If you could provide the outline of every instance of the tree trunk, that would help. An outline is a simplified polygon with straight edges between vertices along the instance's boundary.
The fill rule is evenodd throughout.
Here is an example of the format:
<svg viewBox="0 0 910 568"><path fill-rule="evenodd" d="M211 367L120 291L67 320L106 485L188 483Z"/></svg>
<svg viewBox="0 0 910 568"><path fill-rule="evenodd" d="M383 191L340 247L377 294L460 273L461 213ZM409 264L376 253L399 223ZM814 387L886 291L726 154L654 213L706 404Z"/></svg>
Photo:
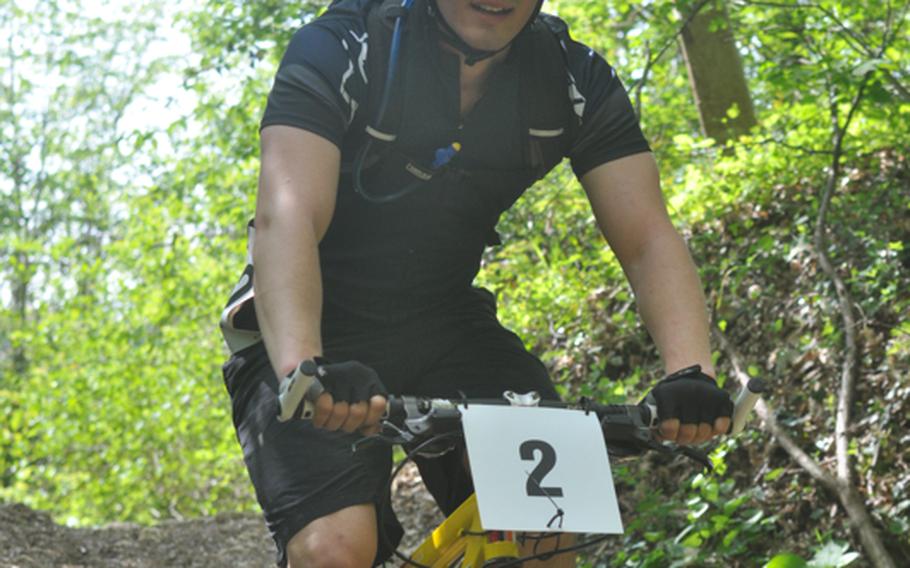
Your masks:
<svg viewBox="0 0 910 568"><path fill-rule="evenodd" d="M707 0L682 30L682 53L686 63L694 97L698 108L703 133L722 144L730 139L746 133L756 124L754 109L738 51L734 40L729 16L723 0Z"/></svg>

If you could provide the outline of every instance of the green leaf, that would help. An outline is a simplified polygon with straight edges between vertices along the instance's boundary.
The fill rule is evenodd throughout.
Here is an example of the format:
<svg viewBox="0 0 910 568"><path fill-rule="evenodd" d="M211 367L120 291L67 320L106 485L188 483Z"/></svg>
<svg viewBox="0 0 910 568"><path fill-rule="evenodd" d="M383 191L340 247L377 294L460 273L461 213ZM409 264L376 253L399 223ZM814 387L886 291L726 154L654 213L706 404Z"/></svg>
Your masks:
<svg viewBox="0 0 910 568"><path fill-rule="evenodd" d="M764 479L767 481L773 481L782 475L786 471L785 468L775 468L775 469L765 474Z"/></svg>
<svg viewBox="0 0 910 568"><path fill-rule="evenodd" d="M873 71L886 62L886 60L882 59L871 59L864 62L855 68L853 72L854 76L860 77L864 75L869 72Z"/></svg>
<svg viewBox="0 0 910 568"><path fill-rule="evenodd" d="M784 553L774 556L763 568L806 568L808 565L804 559L797 555L790 553Z"/></svg>

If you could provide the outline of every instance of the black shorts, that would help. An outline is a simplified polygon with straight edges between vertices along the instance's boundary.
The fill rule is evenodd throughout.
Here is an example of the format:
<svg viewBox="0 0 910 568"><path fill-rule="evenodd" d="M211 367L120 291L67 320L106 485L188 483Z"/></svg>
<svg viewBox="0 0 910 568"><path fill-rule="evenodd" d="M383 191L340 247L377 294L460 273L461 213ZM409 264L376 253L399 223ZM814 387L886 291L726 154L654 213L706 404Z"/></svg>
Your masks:
<svg viewBox="0 0 910 568"><path fill-rule="evenodd" d="M383 444L365 444L353 453L352 444L360 435L318 430L305 421L277 422L277 380L261 342L236 353L224 366L224 380L232 402L233 420L244 458L267 524L278 548L277 564L286 565L285 547L291 538L313 520L352 505L374 503L390 543L397 545L403 532L391 510L387 492L391 467L391 449ZM375 369L390 393L457 398L460 391L470 397L495 398L508 388L520 392L536 390L545 398L558 398L543 363L527 351L519 338L498 323L490 294L478 291L481 301L417 321L388 328L326 334L323 341L325 358L336 361L357 360ZM461 456L451 452L437 459L417 459L423 480L445 514L449 514L474 491L471 482L461 466ZM388 559L393 552L380 538L376 564Z"/></svg>

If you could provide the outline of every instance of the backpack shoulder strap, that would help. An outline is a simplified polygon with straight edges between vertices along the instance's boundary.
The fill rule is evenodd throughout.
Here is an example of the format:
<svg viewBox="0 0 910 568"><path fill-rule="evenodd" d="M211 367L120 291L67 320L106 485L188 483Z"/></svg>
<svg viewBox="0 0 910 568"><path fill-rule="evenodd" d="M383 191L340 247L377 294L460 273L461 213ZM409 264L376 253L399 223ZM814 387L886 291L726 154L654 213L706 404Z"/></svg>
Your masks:
<svg viewBox="0 0 910 568"><path fill-rule="evenodd" d="M573 110L570 89L571 83L567 63L566 43L569 39L568 26L562 19L546 14L540 14L528 31L528 37L524 42L520 64L523 126L526 130L526 141L527 161L532 168L537 169L542 176L566 155L579 124Z"/></svg>
<svg viewBox="0 0 910 568"><path fill-rule="evenodd" d="M391 133L397 126L400 115L400 105L396 104L401 97L393 96L382 125L373 125L385 84L389 61L389 54L392 41L395 18L403 12L401 0L333 0L327 9L319 18L352 17L362 18L367 32L367 52L366 56L367 96L362 123L380 127L379 129ZM401 85L400 72L396 84Z"/></svg>
<svg viewBox="0 0 910 568"><path fill-rule="evenodd" d="M407 47L408 25L404 26L402 46L396 71L395 84L391 86L392 90L381 124L374 124L385 89L390 62L389 60L395 22L397 17L402 14L401 0L376 0L371 5L367 17L368 45L367 68L369 78L366 122L377 132L376 136L382 139L383 134L388 135L392 141L401 121L402 105L402 88L406 66L402 64Z"/></svg>

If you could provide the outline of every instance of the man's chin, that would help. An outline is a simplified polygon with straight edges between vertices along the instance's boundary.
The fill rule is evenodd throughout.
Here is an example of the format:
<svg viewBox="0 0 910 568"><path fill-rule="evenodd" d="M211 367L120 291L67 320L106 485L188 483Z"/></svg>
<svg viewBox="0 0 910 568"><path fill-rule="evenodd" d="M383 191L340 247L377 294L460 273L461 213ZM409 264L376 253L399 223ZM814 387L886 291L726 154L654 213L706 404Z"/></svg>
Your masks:
<svg viewBox="0 0 910 568"><path fill-rule="evenodd" d="M489 36L483 36L481 37L468 35L462 38L468 45L475 49L483 51L499 51L505 48L510 42L499 39L490 38Z"/></svg>

